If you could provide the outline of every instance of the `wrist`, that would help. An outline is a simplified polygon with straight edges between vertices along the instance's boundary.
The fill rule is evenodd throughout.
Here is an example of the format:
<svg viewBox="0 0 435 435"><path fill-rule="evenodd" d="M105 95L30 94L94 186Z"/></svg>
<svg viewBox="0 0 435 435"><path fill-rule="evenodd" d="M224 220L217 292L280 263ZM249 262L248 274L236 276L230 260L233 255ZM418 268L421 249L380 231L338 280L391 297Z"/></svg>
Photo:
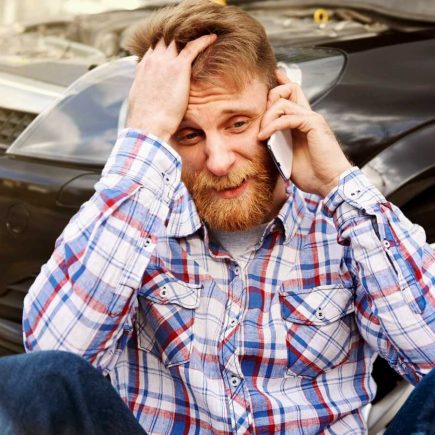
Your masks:
<svg viewBox="0 0 435 435"><path fill-rule="evenodd" d="M327 182L322 184L320 187L319 191L320 195L324 198L335 188L338 186L342 174L349 170L353 166L349 163L343 167L339 172Z"/></svg>
<svg viewBox="0 0 435 435"><path fill-rule="evenodd" d="M125 127L128 128L138 130L145 135L152 135L158 138L167 143L173 134L168 131L168 129L164 128L156 123L150 122L139 122L132 119L128 119Z"/></svg>
<svg viewBox="0 0 435 435"><path fill-rule="evenodd" d="M171 117L161 113L152 113L148 110L144 110L145 107L140 108L132 103L129 103L125 127L141 131L143 134L147 135L151 134L168 143L172 135L178 126Z"/></svg>

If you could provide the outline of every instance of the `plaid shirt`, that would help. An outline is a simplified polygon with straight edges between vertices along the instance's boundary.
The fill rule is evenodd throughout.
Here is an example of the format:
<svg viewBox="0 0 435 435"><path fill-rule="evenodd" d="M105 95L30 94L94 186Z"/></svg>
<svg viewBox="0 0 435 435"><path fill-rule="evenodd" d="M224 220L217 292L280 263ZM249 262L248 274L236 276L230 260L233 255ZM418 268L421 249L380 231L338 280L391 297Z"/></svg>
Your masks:
<svg viewBox="0 0 435 435"><path fill-rule="evenodd" d="M117 390L146 431L159 434L294 433L358 434L367 432L360 408L373 399L376 388L370 375L373 361L378 352L402 375L415 384L435 363L434 316L435 258L420 227L412 224L368 182L358 168L343 173L338 186L323 200L288 185L288 198L277 217L267 226L245 270L217 243L210 239L197 214L194 203L180 179L181 160L173 150L153 136L146 137L136 130L123 130L91 198L72 219L57 242L54 252L25 298L24 331L27 350L59 349L78 353L110 377Z"/></svg>

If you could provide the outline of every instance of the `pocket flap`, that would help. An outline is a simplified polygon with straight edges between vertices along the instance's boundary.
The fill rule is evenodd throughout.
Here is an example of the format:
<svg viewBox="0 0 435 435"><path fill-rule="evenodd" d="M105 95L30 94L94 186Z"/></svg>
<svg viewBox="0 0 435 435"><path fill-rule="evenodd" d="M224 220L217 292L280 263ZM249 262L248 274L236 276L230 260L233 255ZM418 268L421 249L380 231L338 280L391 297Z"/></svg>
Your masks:
<svg viewBox="0 0 435 435"><path fill-rule="evenodd" d="M282 317L286 320L297 323L323 325L333 322L346 315L354 311L354 304L352 290L344 287L337 287L337 285L327 285L304 290L289 291L282 288L280 293Z"/></svg>
<svg viewBox="0 0 435 435"><path fill-rule="evenodd" d="M145 286L139 290L139 295L155 303L162 304L176 304L186 308L195 309L199 307L200 301L200 291L203 286L199 284L186 283L178 280L170 276L161 274L153 279L153 284L151 287Z"/></svg>

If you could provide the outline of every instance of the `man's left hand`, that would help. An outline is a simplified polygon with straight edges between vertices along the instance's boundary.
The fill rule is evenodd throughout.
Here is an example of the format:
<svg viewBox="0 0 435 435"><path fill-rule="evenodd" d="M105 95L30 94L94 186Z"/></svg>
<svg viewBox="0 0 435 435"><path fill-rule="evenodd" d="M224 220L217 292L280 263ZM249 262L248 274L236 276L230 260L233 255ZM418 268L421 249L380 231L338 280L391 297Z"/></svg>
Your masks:
<svg viewBox="0 0 435 435"><path fill-rule="evenodd" d="M300 86L290 81L282 71L277 70L277 77L279 85L269 91L266 113L263 116L258 137L261 140L267 140L275 131L290 129L292 134L293 144L293 160L291 180L303 191L320 195L324 197L338 184L339 176L352 166L345 156L333 133L323 117L312 110Z"/></svg>

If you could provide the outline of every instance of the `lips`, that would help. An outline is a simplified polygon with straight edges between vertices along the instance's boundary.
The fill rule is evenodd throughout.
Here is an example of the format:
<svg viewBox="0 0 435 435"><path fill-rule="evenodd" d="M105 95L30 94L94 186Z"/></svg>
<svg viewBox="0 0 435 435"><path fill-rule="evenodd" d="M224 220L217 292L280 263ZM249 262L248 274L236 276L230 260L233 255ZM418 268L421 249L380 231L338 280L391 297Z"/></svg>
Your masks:
<svg viewBox="0 0 435 435"><path fill-rule="evenodd" d="M235 198L239 196L246 190L248 183L248 179L244 179L241 184L235 187L219 190L215 190L216 193L219 197L227 199Z"/></svg>

